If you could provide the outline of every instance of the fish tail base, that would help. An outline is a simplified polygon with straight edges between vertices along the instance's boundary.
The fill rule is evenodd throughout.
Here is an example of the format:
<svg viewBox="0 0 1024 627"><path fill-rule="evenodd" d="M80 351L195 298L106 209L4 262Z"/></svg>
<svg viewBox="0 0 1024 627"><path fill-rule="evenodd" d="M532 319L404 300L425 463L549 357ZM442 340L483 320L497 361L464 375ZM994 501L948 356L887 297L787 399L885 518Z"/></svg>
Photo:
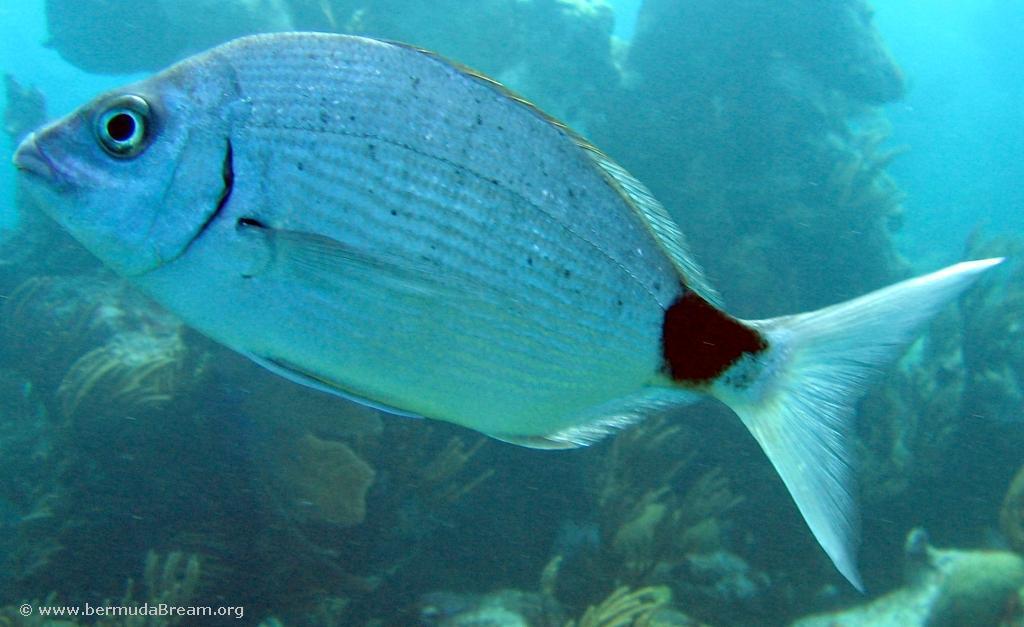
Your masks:
<svg viewBox="0 0 1024 627"><path fill-rule="evenodd" d="M817 540L839 570L857 589L864 590L854 556L859 542L859 519L853 495L853 481L849 451L855 403L865 389L871 374L890 359L911 339L915 328L968 287L984 271L1000 262L999 258L960 263L931 274L908 280L849 301L812 312L744 323L766 338L766 350L744 355L711 383L709 391L738 414L776 468Z"/></svg>

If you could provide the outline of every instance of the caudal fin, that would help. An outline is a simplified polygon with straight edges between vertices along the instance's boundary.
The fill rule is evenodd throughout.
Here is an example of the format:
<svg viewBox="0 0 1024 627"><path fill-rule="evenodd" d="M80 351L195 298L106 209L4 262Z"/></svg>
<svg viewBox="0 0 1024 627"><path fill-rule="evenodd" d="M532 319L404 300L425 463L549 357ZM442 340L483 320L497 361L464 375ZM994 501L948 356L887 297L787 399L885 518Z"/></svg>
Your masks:
<svg viewBox="0 0 1024 627"><path fill-rule="evenodd" d="M917 327L970 285L983 272L1003 259L987 259L962 263L867 294L856 299L808 313L744 323L760 331L769 345L765 350L740 360L714 382L710 392L734 410L753 434L784 481L811 530L839 571L858 589L863 589L854 554L859 541L859 519L852 491L849 445L854 402L860 397L872 372L889 360L909 341Z"/></svg>

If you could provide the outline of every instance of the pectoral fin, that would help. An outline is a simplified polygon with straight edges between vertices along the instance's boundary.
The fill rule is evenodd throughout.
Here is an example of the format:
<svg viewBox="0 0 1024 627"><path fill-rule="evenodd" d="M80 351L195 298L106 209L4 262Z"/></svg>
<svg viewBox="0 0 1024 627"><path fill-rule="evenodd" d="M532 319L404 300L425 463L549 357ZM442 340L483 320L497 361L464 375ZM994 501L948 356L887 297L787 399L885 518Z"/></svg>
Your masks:
<svg viewBox="0 0 1024 627"><path fill-rule="evenodd" d="M320 376L305 371L285 361L274 358L264 357L251 353L245 352L246 357L275 374L295 383L323 392L337 396L353 402L395 415L411 418L423 418L420 415L402 410L392 406L369 399L343 388L341 385Z"/></svg>
<svg viewBox="0 0 1024 627"><path fill-rule="evenodd" d="M315 281L329 287L341 287L361 280L376 285L384 285L403 295L432 298L451 297L462 291L456 282L445 277L430 263L408 259L390 252L381 250L364 250L323 235L308 232L271 228L255 220L242 219L237 226L255 237L261 237L268 250L269 258L260 273L277 272L305 281Z"/></svg>

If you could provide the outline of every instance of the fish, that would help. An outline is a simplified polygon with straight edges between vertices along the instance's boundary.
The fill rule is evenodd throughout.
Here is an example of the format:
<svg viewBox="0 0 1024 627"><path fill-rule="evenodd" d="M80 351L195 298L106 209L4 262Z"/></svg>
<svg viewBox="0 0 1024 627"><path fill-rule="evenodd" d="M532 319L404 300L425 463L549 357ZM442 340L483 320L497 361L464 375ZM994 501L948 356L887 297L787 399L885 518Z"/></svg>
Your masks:
<svg viewBox="0 0 1024 627"><path fill-rule="evenodd" d="M673 218L642 183L584 138L487 76L415 46L341 34L279 33L244 37L190 57L147 79L107 93L25 138L13 156L20 178L48 214L105 264L200 332L294 382L398 414L447 421L517 445L548 449L582 447L653 415L670 413L703 397L716 397L735 412L764 450L822 548L845 578L863 591L855 557L859 538L849 440L855 405L874 370L898 355L920 325L1002 259L969 260L814 312L748 321L726 314Z"/></svg>

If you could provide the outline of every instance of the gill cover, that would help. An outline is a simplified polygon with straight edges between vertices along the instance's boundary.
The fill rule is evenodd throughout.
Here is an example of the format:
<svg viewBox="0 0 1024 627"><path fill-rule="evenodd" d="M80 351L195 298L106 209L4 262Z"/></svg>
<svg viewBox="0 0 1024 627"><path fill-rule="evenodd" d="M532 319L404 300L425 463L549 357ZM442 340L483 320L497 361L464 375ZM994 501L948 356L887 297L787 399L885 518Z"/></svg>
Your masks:
<svg viewBox="0 0 1024 627"><path fill-rule="evenodd" d="M45 211L110 268L125 276L136 276L152 270L179 256L223 197L222 163L239 98L228 65L216 56L201 55L138 83L104 95L26 138L16 153L15 162L30 175L25 177L28 191L36 196Z"/></svg>

